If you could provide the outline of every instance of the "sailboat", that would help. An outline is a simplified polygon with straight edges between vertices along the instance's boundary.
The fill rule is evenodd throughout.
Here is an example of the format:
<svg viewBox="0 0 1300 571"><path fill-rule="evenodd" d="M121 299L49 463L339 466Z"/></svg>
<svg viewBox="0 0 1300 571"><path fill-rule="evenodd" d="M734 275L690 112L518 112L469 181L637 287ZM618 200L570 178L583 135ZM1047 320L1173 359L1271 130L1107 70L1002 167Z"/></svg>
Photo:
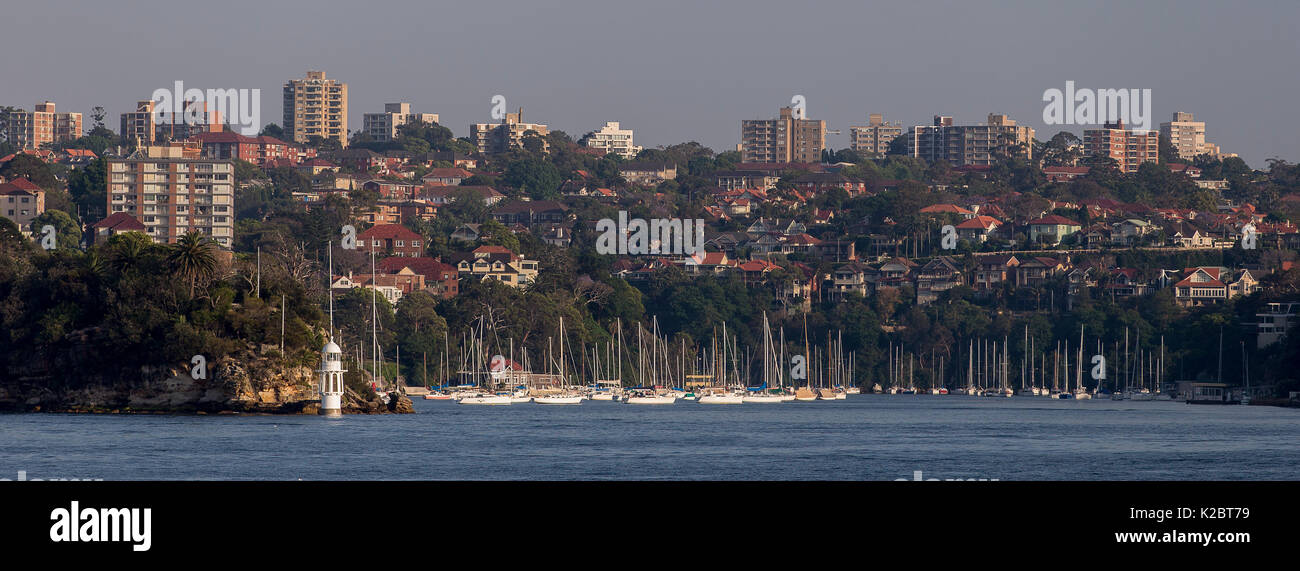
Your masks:
<svg viewBox="0 0 1300 571"><path fill-rule="evenodd" d="M638 323L638 387L629 390L624 400L625 404L646 405L667 405L674 404L677 399L674 395L664 392L660 392L655 382L656 377L657 351L658 343L652 340L651 345L652 349L650 357L651 381L650 387L645 386L645 373L646 363L643 336L643 327Z"/></svg>
<svg viewBox="0 0 1300 571"><path fill-rule="evenodd" d="M781 362L775 355L769 322L765 312L763 316L763 367L762 376L763 382L759 387L747 389L748 393L743 398L744 403L768 404L786 402L785 395L773 391L769 387L774 379L780 387L781 371Z"/></svg>
<svg viewBox="0 0 1300 571"><path fill-rule="evenodd" d="M566 341L563 316L559 317L559 360L558 364L560 389L556 392L549 392L533 395L532 400L535 404L548 405L574 405L581 404L583 397L581 393L567 389L568 383L565 374L565 361L564 357Z"/></svg>

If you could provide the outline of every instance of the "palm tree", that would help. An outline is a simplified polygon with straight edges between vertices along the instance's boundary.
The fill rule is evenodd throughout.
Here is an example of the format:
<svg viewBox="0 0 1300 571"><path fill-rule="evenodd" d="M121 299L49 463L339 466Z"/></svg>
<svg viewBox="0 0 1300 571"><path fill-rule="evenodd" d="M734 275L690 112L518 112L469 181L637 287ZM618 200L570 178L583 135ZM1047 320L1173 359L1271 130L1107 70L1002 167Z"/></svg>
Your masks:
<svg viewBox="0 0 1300 571"><path fill-rule="evenodd" d="M188 279L190 283L190 297L193 298L196 280L200 278L208 278L216 272L217 260L212 248L210 239L197 232L191 231L181 237L176 243L171 246L167 260L174 272Z"/></svg>
<svg viewBox="0 0 1300 571"><path fill-rule="evenodd" d="M151 243L151 239L146 235L140 232L127 232L113 236L108 242L111 267L119 272L123 272L127 269L137 266L143 258Z"/></svg>

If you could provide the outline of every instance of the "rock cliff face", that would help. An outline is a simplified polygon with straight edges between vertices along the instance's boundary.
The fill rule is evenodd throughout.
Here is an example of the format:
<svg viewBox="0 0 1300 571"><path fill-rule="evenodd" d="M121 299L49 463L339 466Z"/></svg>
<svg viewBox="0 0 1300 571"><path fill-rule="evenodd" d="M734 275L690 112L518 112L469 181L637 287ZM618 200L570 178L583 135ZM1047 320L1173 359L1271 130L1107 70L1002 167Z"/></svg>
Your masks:
<svg viewBox="0 0 1300 571"><path fill-rule="evenodd" d="M194 379L186 367L141 369L138 374L106 378L98 376L84 378L75 386L60 386L38 371L26 371L27 375L8 379L0 378L0 410L13 411L142 413L230 413L310 414L319 413L319 398L316 375L310 367L283 367L276 361L244 355L223 358L209 365L207 379ZM356 414L399 413L413 412L412 402L404 396L394 395L386 404L373 395L364 396L349 389L344 396L343 412Z"/></svg>

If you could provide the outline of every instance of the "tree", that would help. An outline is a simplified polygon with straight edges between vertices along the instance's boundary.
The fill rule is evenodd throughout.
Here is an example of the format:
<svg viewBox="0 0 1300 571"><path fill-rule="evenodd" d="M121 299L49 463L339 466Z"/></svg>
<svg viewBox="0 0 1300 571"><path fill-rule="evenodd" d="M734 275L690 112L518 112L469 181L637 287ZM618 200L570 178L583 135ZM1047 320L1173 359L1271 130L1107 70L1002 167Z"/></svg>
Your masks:
<svg viewBox="0 0 1300 571"><path fill-rule="evenodd" d="M540 158L528 157L509 163L502 177L503 183L520 191L535 199L551 199L557 197L559 187L563 181L557 168L551 163Z"/></svg>
<svg viewBox="0 0 1300 571"><path fill-rule="evenodd" d="M166 260L174 273L189 281L189 296L193 299L196 282L201 279L206 280L215 274L217 267L217 261L213 248L211 240L200 233L192 231L182 236L170 249Z"/></svg>
<svg viewBox="0 0 1300 571"><path fill-rule="evenodd" d="M434 355L437 364L436 356L442 353L444 346L444 337L448 330L446 320L436 312L438 301L434 296L424 291L416 291L402 297L396 308L396 330L398 343L404 348L403 354L413 356L414 362L421 362L421 355ZM420 384L425 385L431 384L420 375ZM423 373L423 368L418 369Z"/></svg>
<svg viewBox="0 0 1300 571"><path fill-rule="evenodd" d="M50 166L42 160L34 156L26 154L18 154L0 167L0 176L8 180L19 178L25 178L34 184L44 189L56 189L62 186L56 178Z"/></svg>
<svg viewBox="0 0 1300 571"><path fill-rule="evenodd" d="M277 123L269 123L260 131L259 136L265 136L283 140L285 136L283 129Z"/></svg>
<svg viewBox="0 0 1300 571"><path fill-rule="evenodd" d="M1056 134L1040 148L1043 166L1074 166L1079 160L1081 141L1077 136L1068 131L1061 131Z"/></svg>
<svg viewBox="0 0 1300 571"><path fill-rule="evenodd" d="M106 215L107 193L106 189L107 173L106 159L100 157L78 169L73 170L68 177L68 189L72 200L79 212L83 212L88 220L97 220L102 218Z"/></svg>
<svg viewBox="0 0 1300 571"><path fill-rule="evenodd" d="M55 230L56 242L56 249L78 249L81 239L81 226L67 213L60 210L47 209L44 213L34 218L31 223L32 232L37 240L41 239L43 227L47 225L53 226Z"/></svg>

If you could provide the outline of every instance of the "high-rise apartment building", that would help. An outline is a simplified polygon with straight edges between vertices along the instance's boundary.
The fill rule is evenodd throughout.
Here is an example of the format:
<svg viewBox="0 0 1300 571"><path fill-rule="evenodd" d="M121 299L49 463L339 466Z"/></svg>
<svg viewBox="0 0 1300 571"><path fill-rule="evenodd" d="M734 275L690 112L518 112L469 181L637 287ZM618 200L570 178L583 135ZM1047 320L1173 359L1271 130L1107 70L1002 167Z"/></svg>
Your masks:
<svg viewBox="0 0 1300 571"><path fill-rule="evenodd" d="M1107 122L1102 129L1085 129L1083 139L1084 155L1089 157L1106 156L1115 160L1120 171L1126 173L1136 172L1143 162L1159 162L1159 136L1157 131L1147 130L1127 130L1121 120L1114 123Z"/></svg>
<svg viewBox="0 0 1300 571"><path fill-rule="evenodd" d="M367 113L363 115L363 132L370 136L374 141L385 142L394 140L398 133L398 128L408 123L417 122L432 124L439 122L439 115L430 113L412 113L410 103L403 102L399 103L386 103L384 113Z"/></svg>
<svg viewBox="0 0 1300 571"><path fill-rule="evenodd" d="M313 136L337 140L345 148L348 143L348 85L333 79L327 79L324 71L308 71L305 79L291 80L285 84L283 97L284 109L283 131L293 142L306 143Z"/></svg>
<svg viewBox="0 0 1300 571"><path fill-rule="evenodd" d="M924 159L928 162L943 160L954 166L989 166L1009 156L1033 159L1033 144L1034 130L1027 126L1019 126L1005 114L989 114L986 124L954 126L952 116L935 116L932 125L912 127L907 134L908 151L910 155Z"/></svg>
<svg viewBox="0 0 1300 571"><path fill-rule="evenodd" d="M152 143L156 134L157 119L155 113L156 102L152 100L143 100L137 102L135 111L121 114L120 125L120 136L125 140L138 145L147 145Z"/></svg>
<svg viewBox="0 0 1300 571"><path fill-rule="evenodd" d="M1171 122L1165 122L1160 125L1160 135L1168 139L1181 159L1191 161L1197 156L1205 154L1217 157L1221 154L1218 146L1206 141L1205 122L1195 121L1193 113L1183 112L1174 112Z"/></svg>
<svg viewBox="0 0 1300 571"><path fill-rule="evenodd" d="M548 125L526 123L522 122L522 108L516 113L506 113L500 124L472 124L470 128L470 138L475 144L481 154L494 154L506 152L510 150L523 148L523 141L526 134L531 130L542 138L544 152L550 150L545 138L549 132Z"/></svg>
<svg viewBox="0 0 1300 571"><path fill-rule="evenodd" d="M200 133L221 132L225 129L220 112L214 109L209 110L207 102L194 103L188 100L182 103L184 111L179 114L157 108L158 101L143 100L137 102L135 111L121 114L121 135L124 139L137 145L150 145L158 141L174 141L183 140ZM197 105L192 115L188 113L191 105Z"/></svg>
<svg viewBox="0 0 1300 571"><path fill-rule="evenodd" d="M888 150L890 144L896 138L902 135L903 129L898 122L888 123L884 122L882 114L869 114L868 126L850 126L850 135L851 139L850 148L861 156L883 156Z"/></svg>
<svg viewBox="0 0 1300 571"><path fill-rule="evenodd" d="M20 110L7 113L4 119L6 141L23 149L39 149L43 145L71 141L81 137L83 125L81 113L58 113L54 102L46 101L35 106L34 111L28 112Z"/></svg>
<svg viewBox="0 0 1300 571"><path fill-rule="evenodd" d="M798 162L813 163L820 162L822 151L825 147L825 122L821 120L813 120L795 116L792 107L782 107L778 118L763 120L742 120L741 159L745 163Z"/></svg>
<svg viewBox="0 0 1300 571"><path fill-rule="evenodd" d="M620 155L624 158L631 159L641 152L642 147L634 145L634 132L630 129L622 129L619 122L607 122L600 130L587 134L582 140L582 144L589 148L604 150L608 153Z"/></svg>
<svg viewBox="0 0 1300 571"><path fill-rule="evenodd" d="M234 169L231 160L201 159L199 143L172 143L164 146L143 146L126 159L108 159L108 214L125 213L137 218L147 229L147 234L159 243L173 243L190 231L197 231L210 237L226 250L231 248L234 235Z"/></svg>

